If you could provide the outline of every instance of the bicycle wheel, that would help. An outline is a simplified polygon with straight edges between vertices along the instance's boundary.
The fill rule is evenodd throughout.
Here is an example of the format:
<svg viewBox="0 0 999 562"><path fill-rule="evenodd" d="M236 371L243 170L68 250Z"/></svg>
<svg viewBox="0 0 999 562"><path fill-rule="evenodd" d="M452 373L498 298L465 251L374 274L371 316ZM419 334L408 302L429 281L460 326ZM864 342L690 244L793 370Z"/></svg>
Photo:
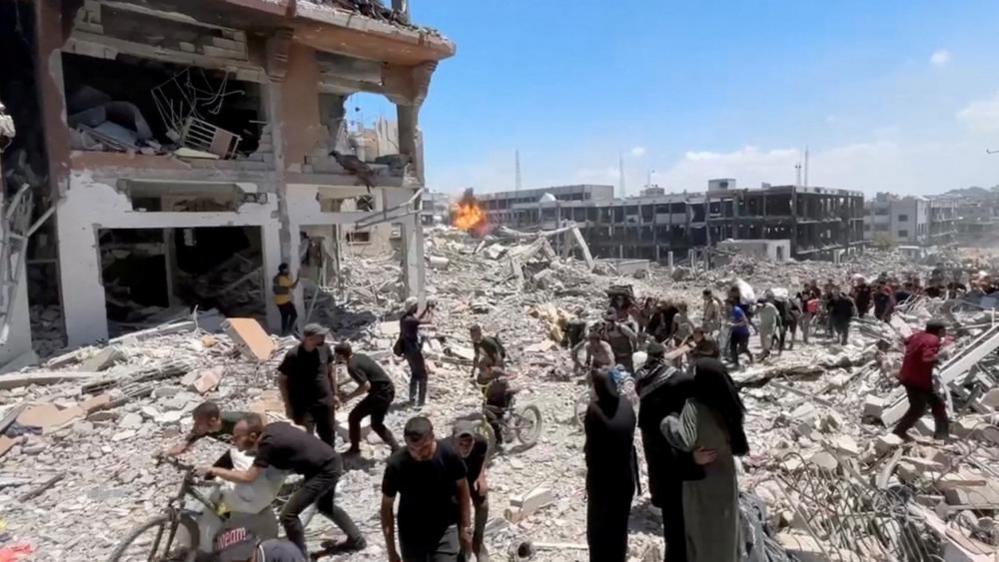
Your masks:
<svg viewBox="0 0 999 562"><path fill-rule="evenodd" d="M485 439L488 445L487 454L491 457L495 455L497 451L497 441L495 432L487 420L483 419L478 420L476 428L477 433Z"/></svg>
<svg viewBox="0 0 999 562"><path fill-rule="evenodd" d="M539 408L532 404L517 409L514 416L515 424L513 429L519 441L525 445L534 445L539 437L542 429L542 417Z"/></svg>
<svg viewBox="0 0 999 562"><path fill-rule="evenodd" d="M199 533L196 522L185 516L175 520L169 515L165 514L153 518L134 528L112 553L107 562L195 562L198 552Z"/></svg>

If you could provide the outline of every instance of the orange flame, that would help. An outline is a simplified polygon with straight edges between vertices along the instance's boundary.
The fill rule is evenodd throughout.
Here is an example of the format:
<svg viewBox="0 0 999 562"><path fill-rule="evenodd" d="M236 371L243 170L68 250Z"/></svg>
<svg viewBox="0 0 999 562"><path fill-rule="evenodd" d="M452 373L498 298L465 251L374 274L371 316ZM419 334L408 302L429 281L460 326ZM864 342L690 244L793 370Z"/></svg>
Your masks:
<svg viewBox="0 0 999 562"><path fill-rule="evenodd" d="M464 193L460 200L451 208L452 223L455 227L467 232L480 236L485 232L488 222L486 214L482 207L478 203L470 187Z"/></svg>
<svg viewBox="0 0 999 562"><path fill-rule="evenodd" d="M460 202L453 206L451 211L452 217L452 223L455 227L465 231L471 231L480 229L487 221L486 214L480 206L475 202Z"/></svg>

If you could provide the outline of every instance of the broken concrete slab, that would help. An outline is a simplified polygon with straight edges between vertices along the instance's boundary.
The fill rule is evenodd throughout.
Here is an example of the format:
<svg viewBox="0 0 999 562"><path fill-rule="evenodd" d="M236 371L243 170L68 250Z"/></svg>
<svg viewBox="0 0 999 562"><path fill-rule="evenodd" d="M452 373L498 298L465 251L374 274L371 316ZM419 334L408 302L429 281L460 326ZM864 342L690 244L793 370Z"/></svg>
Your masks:
<svg viewBox="0 0 999 562"><path fill-rule="evenodd" d="M516 523L532 515L555 501L555 497L553 491L549 488L536 488L530 492L520 495L510 497L510 506L504 513L505 517L512 523Z"/></svg>
<svg viewBox="0 0 999 562"><path fill-rule="evenodd" d="M863 417L881 418L884 409L886 405L886 401L880 397L872 394L865 397L863 408Z"/></svg>
<svg viewBox="0 0 999 562"><path fill-rule="evenodd" d="M904 441L899 436L892 433L879 436L874 440L874 446L877 453L882 454L886 454L903 445Z"/></svg>
<svg viewBox="0 0 999 562"><path fill-rule="evenodd" d="M86 412L79 406L62 410L50 403L41 403L29 406L17 417L17 422L24 426L37 427L41 428L44 435L57 430L84 416Z"/></svg>
<svg viewBox="0 0 999 562"><path fill-rule="evenodd" d="M192 382L187 385L189 389L197 392L203 395L215 389L218 385L222 378L224 370L222 367L215 367L196 371L190 373L195 375Z"/></svg>
<svg viewBox="0 0 999 562"><path fill-rule="evenodd" d="M102 349L96 354L82 362L79 368L80 371L85 371L96 372L106 370L116 363L125 360L126 356L119 348L113 346Z"/></svg>
<svg viewBox="0 0 999 562"><path fill-rule="evenodd" d="M0 375L0 390L7 390L32 385L51 385L66 382L72 382L77 381L84 382L92 380L101 375L94 371L82 372L50 371L43 371L41 372L17 373L12 373Z"/></svg>
<svg viewBox="0 0 999 562"><path fill-rule="evenodd" d="M248 358L254 359L259 362L263 362L269 359L275 350L275 344L256 319L249 318L228 318L223 324L223 328L243 355Z"/></svg>

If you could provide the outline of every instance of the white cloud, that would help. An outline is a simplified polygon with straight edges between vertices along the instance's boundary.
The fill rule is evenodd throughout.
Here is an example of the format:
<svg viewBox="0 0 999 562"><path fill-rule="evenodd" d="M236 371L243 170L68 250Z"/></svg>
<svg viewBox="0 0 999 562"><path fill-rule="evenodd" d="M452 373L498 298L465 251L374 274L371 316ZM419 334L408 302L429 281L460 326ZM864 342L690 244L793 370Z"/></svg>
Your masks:
<svg viewBox="0 0 999 562"><path fill-rule="evenodd" d="M929 62L934 66L941 67L946 65L952 60L952 56L949 50L945 49L938 49L932 53Z"/></svg>
<svg viewBox="0 0 999 562"><path fill-rule="evenodd" d="M957 118L967 126L973 130L981 132L992 132L999 131L999 91L989 99L973 101L957 113Z"/></svg>
<svg viewBox="0 0 999 562"><path fill-rule="evenodd" d="M635 146L630 150L630 154L635 157L642 157L647 153L647 149L643 146Z"/></svg>

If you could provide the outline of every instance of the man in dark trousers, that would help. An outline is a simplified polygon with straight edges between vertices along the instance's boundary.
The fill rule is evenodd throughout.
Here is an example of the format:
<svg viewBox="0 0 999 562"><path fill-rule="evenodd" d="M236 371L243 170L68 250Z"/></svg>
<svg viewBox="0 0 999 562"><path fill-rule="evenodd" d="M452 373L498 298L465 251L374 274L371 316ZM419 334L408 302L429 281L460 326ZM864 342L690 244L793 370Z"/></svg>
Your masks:
<svg viewBox="0 0 999 562"><path fill-rule="evenodd" d="M292 281L289 271L289 267L287 263L279 264L278 273L272 280L273 299L280 313L282 322L281 335L283 336L295 330L295 324L297 320L297 312L292 293L299 281L297 279Z"/></svg>
<svg viewBox="0 0 999 562"><path fill-rule="evenodd" d="M925 331L914 334L907 340L905 353L899 375L900 381L905 388L909 403L909 408L892 432L905 440L909 440L908 431L922 416L929 405L935 421L935 439L946 439L949 434L949 422L944 399L935 391L931 373L938 362L942 344L942 340L946 333L945 323L938 320L932 320L927 323Z"/></svg>
<svg viewBox="0 0 999 562"><path fill-rule="evenodd" d="M478 376L480 372L493 368L503 369L505 364L506 354L502 344L496 336L484 336L480 325L473 325L470 329L470 336L474 347L473 370L473 377Z"/></svg>
<svg viewBox="0 0 999 562"><path fill-rule="evenodd" d="M852 319L856 314L856 307L853 299L846 295L840 289L835 288L829 305L830 323L838 340L841 345L845 345L848 343L849 329Z"/></svg>
<svg viewBox="0 0 999 562"><path fill-rule="evenodd" d="M489 511L487 474L486 463L489 453L488 443L484 437L476 432L474 422L466 421L459 421L455 425L450 443L463 459L467 470L466 480L474 509L474 527L472 537L472 551L475 555L477 562L489 562L488 554L484 545L484 531L488 518Z"/></svg>
<svg viewBox="0 0 999 562"><path fill-rule="evenodd" d="M472 539L470 525L470 495L465 464L457 452L446 443L435 438L432 423L425 417L419 416L408 420L404 430L405 448L392 455L387 462L382 485L382 499L380 516L389 562L457 562L460 552L471 553ZM398 526L398 550L396 544L394 503L399 495Z"/></svg>
<svg viewBox="0 0 999 562"><path fill-rule="evenodd" d="M405 357L410 369L410 405L414 407L421 407L425 404L427 395L428 375L419 334L420 326L432 323L433 303L428 303L418 315L419 306L416 298L410 297L405 302L403 315L400 319L399 354Z"/></svg>
<svg viewBox="0 0 999 562"><path fill-rule="evenodd" d="M301 344L288 351L278 369L278 384L285 406L287 417L310 432L316 431L321 439L333 447L335 435L334 406L336 383L334 379L333 362L333 352L325 341L328 331L318 324L308 324L303 330L303 338Z"/></svg>
<svg viewBox="0 0 999 562"><path fill-rule="evenodd" d="M345 404L355 397L366 393L365 397L351 411L348 417L350 447L345 454L352 455L360 454L360 425L363 418L371 415L370 428L395 452L399 446L391 431L384 425L384 420L395 395L394 386L390 377L375 361L365 354L353 353L350 345L345 342L337 343L334 349L337 361L345 364L349 375L358 385L356 390L340 397L341 403Z"/></svg>
<svg viewBox="0 0 999 562"><path fill-rule="evenodd" d="M642 438L648 470L648 481L652 504L661 509L664 523L664 536L667 545L666 562L687 562L686 541L683 510L683 481L703 478L703 469L694 462L692 454L680 452L669 445L659 428L662 420L669 414L680 414L686 401L693 393L693 377L690 373L676 369L665 359L665 349L661 344L653 343L647 347L648 362L638 371L636 379L636 390L640 398L638 425Z"/></svg>
<svg viewBox="0 0 999 562"><path fill-rule="evenodd" d="M235 426L233 440L239 450L254 454L254 464L247 470L234 470L215 467L202 467L198 472L236 483L252 483L262 476L268 467L294 472L305 477L302 485L287 502L280 515L280 520L289 541L294 542L307 557L304 528L298 515L309 506L315 503L319 512L335 523L347 536L346 541L326 549L330 552L341 553L363 550L366 546L366 540L348 514L334 503L336 485L343 472L342 459L331 446L311 435L285 422L277 422L265 425L260 415L250 414Z"/></svg>

